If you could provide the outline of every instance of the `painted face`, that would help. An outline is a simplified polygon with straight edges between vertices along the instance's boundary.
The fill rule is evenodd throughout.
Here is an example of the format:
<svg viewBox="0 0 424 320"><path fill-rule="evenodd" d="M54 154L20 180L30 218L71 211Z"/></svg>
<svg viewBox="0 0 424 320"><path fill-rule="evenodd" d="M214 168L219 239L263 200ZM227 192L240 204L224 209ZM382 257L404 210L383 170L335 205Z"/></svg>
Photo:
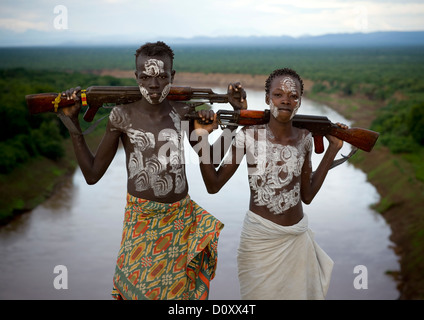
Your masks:
<svg viewBox="0 0 424 320"><path fill-rule="evenodd" d="M140 56L137 60L137 68L136 75L141 94L151 104L160 104L167 96L170 90L173 77L173 72L171 69L171 62L169 58L163 57L146 57Z"/></svg>
<svg viewBox="0 0 424 320"><path fill-rule="evenodd" d="M286 115L291 120L297 112L300 106L300 91L298 83L290 76L282 76L274 79L271 85L269 97L269 102L271 114L276 118Z"/></svg>
<svg viewBox="0 0 424 320"><path fill-rule="evenodd" d="M161 74L164 73L164 63L162 60L152 59L147 59L149 60L145 61L144 66L145 70L142 72L145 74L152 77L157 77Z"/></svg>

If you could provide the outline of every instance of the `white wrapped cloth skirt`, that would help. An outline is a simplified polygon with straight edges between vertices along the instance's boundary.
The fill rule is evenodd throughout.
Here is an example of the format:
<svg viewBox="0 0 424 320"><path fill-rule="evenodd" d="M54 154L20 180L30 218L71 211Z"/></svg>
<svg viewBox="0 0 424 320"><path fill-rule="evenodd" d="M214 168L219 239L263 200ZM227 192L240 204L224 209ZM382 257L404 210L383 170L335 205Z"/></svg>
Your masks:
<svg viewBox="0 0 424 320"><path fill-rule="evenodd" d="M238 252L238 271L240 286L241 298L251 300L283 300L325 299L329 285L334 261L316 244L312 231L308 228L308 218L306 214L297 224L290 226L281 226L248 210L244 220Z"/></svg>

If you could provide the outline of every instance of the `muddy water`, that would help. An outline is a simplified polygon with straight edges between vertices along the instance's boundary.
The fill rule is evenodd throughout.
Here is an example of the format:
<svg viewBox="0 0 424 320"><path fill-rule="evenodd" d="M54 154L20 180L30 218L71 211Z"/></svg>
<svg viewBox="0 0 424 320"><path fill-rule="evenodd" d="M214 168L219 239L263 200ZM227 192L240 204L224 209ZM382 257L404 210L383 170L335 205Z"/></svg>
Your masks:
<svg viewBox="0 0 424 320"><path fill-rule="evenodd" d="M0 228L0 299L109 299L116 257L119 247L126 190L125 162L123 149L119 151L111 166L100 182L93 186L86 184L78 169L72 177L53 197L32 211L23 215L5 227ZM327 299L395 299L399 296L394 280L385 274L388 270L399 270L397 258L390 247L390 230L385 221L369 207L380 199L375 188L367 182L365 173L346 163L330 171L322 188L312 203L304 208L309 217L310 225L319 244L335 262ZM208 195L203 184L195 155L187 147L186 154L187 169L191 197L225 224L219 242L218 266L216 276L211 285L211 299L240 299L237 275L236 254L242 222L248 206L248 195L247 172L243 163L229 182L218 194ZM326 115L334 122L338 121L350 124L347 120L325 106L304 99L299 113L308 114ZM62 264L67 270L67 289L55 289L54 278L65 274L54 272L54 267ZM249 91L249 108L264 109L263 92ZM362 277L361 285L368 284L366 289L354 288L355 277ZM320 155L314 155L314 168L320 162ZM340 153L347 154L350 150L350 146L346 144ZM359 272L354 273L355 266L364 266ZM216 92L225 91L219 87ZM213 108L224 108L220 105Z"/></svg>

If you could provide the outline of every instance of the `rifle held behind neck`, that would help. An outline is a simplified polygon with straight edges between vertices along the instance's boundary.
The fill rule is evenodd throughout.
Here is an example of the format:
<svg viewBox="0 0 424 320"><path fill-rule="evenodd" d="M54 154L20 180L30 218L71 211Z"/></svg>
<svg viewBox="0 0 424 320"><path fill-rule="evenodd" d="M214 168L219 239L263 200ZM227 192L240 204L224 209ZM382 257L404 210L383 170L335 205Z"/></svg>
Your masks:
<svg viewBox="0 0 424 320"><path fill-rule="evenodd" d="M88 106L83 119L88 122L92 121L99 108L106 104L111 104L120 105L132 103L142 99L142 95L138 86L92 86L85 89L86 101ZM55 111L55 112L60 108L69 107L75 104L74 100L67 100L65 93L41 93L26 95L26 100L29 111L32 114ZM172 86L167 97L168 100L177 101L201 101L211 103L228 103L228 94L218 94L207 88L199 88ZM81 93L77 93L78 98L81 99Z"/></svg>

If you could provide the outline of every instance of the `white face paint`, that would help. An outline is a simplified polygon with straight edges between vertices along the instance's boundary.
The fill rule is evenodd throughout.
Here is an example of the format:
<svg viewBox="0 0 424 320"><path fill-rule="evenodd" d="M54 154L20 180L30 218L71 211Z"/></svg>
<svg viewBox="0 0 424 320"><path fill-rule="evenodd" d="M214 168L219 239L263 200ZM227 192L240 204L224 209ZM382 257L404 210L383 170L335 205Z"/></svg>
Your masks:
<svg viewBox="0 0 424 320"><path fill-rule="evenodd" d="M171 87L171 83L170 83L166 85L163 90L161 94L161 97L159 99L160 104L167 96L169 93Z"/></svg>
<svg viewBox="0 0 424 320"><path fill-rule="evenodd" d="M149 96L147 89L146 90L143 86L139 85L139 88L142 95L151 105L153 103Z"/></svg>
<svg viewBox="0 0 424 320"><path fill-rule="evenodd" d="M288 94L293 94L298 95L296 88L296 82L290 77L285 77L280 81L281 89L284 92ZM300 106L300 101L299 97L293 101L295 101L297 103L295 108L293 111L290 119L292 119L297 112Z"/></svg>
<svg viewBox="0 0 424 320"><path fill-rule="evenodd" d="M282 90L285 92L296 93L296 85L295 81L291 78L289 77L285 77L280 81L281 89Z"/></svg>
<svg viewBox="0 0 424 320"><path fill-rule="evenodd" d="M164 73L164 63L162 60L154 59L150 59L145 62L144 66L145 70L144 69L143 73L151 77L158 77L159 75ZM161 93L161 95L159 99L159 103L160 103L165 99L169 92L171 87L171 82L164 87L164 88ZM139 85L139 88L142 95L151 105L153 103L150 97L149 98L148 90L144 87L141 85Z"/></svg>
<svg viewBox="0 0 424 320"><path fill-rule="evenodd" d="M142 72L145 74L152 77L156 77L160 75L158 74L164 73L164 63L162 60L154 59L150 59L146 61L144 65L145 69L146 70Z"/></svg>
<svg viewBox="0 0 424 320"><path fill-rule="evenodd" d="M169 84L166 85L162 91L161 95L159 99L159 103L160 103L166 98L169 93L171 86L170 82ZM147 89L140 85L139 88L141 93L146 100L151 104L153 103L148 93Z"/></svg>
<svg viewBox="0 0 424 320"><path fill-rule="evenodd" d="M271 98L270 105L270 111L272 115L276 118L278 117L279 113L278 107L275 106Z"/></svg>
<svg viewBox="0 0 424 320"><path fill-rule="evenodd" d="M293 79L289 77L284 77L280 82L280 89L286 94L293 94L298 95L298 93L296 89L296 83ZM272 115L276 118L278 117L279 113L278 107L275 106L271 98L270 100L270 110ZM296 98L298 99L295 99L296 105L290 117L291 120L297 112L300 106L300 98Z"/></svg>

